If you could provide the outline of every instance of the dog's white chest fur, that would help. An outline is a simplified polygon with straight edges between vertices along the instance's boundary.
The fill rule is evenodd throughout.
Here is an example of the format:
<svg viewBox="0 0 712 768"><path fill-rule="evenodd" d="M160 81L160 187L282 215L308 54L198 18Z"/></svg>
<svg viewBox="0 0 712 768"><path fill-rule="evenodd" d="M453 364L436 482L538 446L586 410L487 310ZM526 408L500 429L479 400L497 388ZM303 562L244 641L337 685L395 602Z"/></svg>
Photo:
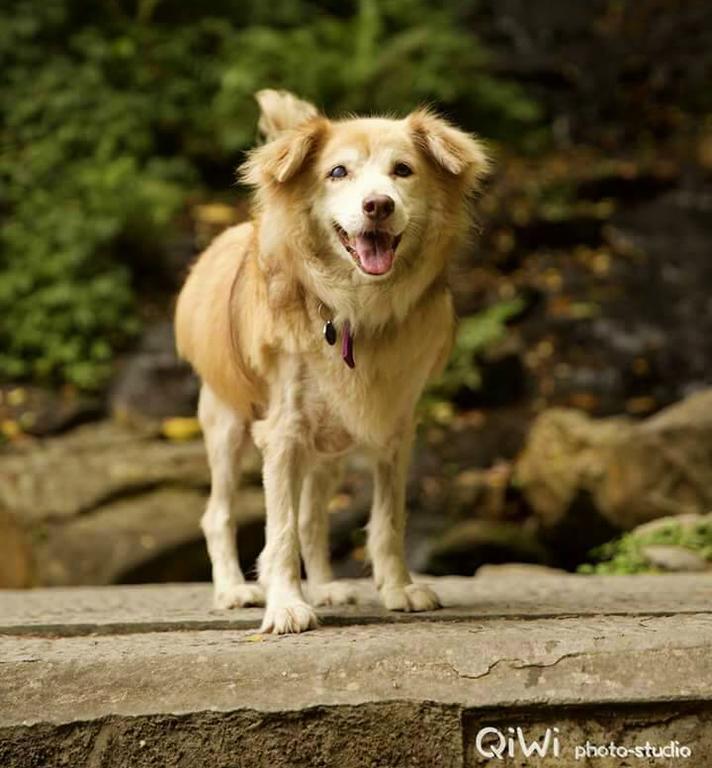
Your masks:
<svg viewBox="0 0 712 768"><path fill-rule="evenodd" d="M301 358L295 379L304 422L304 434L313 451L326 454L341 453L354 447L383 449L411 423L413 410L439 355L447 345L452 319L449 295L443 291L441 296L435 296L418 314L417 322L410 320L380 334L356 334L354 341L355 368L349 368L341 358L338 347L322 346L313 354Z"/></svg>

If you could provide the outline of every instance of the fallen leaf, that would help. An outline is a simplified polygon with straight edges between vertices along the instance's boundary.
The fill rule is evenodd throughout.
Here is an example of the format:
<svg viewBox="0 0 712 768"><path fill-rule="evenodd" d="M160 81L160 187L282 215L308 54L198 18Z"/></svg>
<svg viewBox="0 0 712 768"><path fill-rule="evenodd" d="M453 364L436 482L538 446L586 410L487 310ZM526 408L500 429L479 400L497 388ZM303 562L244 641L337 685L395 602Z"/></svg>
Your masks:
<svg viewBox="0 0 712 768"><path fill-rule="evenodd" d="M162 435L170 440L180 441L193 439L197 437L201 434L201 428L198 419L193 417L176 417L166 419L162 422L161 431Z"/></svg>

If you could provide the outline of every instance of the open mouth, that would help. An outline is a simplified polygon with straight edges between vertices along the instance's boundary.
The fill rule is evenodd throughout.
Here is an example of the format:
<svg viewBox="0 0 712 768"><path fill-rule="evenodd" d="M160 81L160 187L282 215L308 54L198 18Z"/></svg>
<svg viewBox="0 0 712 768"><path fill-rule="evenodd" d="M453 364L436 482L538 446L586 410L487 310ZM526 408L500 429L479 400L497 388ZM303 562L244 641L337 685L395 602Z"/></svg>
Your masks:
<svg viewBox="0 0 712 768"><path fill-rule="evenodd" d="M391 269L395 259L396 250L401 239L401 235L394 235L387 231L375 229L371 230L365 230L351 237L342 227L335 223L334 227L342 244L362 271L370 275L378 276L387 274Z"/></svg>

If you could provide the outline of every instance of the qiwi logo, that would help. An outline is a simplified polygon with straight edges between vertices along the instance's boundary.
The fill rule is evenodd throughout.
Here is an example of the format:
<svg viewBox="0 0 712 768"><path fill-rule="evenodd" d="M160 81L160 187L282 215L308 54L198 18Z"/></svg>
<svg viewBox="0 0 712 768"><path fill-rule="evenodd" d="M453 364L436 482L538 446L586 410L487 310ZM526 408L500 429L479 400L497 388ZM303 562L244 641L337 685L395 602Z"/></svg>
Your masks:
<svg viewBox="0 0 712 768"><path fill-rule="evenodd" d="M545 729L543 736L529 741L521 727L507 727L504 731L493 727L485 727L478 731L475 742L475 748L480 755L487 758L494 758L502 760L506 757L515 757L519 755L527 759L532 756L543 757L550 756L559 758L561 747L558 735L559 731L557 727Z"/></svg>

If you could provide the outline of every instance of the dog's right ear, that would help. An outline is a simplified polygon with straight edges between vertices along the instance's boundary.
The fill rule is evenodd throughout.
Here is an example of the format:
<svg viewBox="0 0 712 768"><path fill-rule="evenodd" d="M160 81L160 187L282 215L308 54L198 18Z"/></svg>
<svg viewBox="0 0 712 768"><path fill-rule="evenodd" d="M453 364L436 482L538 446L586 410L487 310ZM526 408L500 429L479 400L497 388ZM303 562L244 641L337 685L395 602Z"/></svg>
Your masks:
<svg viewBox="0 0 712 768"><path fill-rule="evenodd" d="M307 120L291 130L284 131L274 140L249 152L248 158L239 171L239 177L245 183L252 186L282 184L290 180L305 168L328 132L329 122L326 118L317 116Z"/></svg>
<svg viewBox="0 0 712 768"><path fill-rule="evenodd" d="M319 112L314 105L297 97L289 91L284 90L262 89L255 94L255 98L260 108L260 115L257 128L266 141L271 141L277 138L283 132L297 127L304 122L317 116Z"/></svg>

